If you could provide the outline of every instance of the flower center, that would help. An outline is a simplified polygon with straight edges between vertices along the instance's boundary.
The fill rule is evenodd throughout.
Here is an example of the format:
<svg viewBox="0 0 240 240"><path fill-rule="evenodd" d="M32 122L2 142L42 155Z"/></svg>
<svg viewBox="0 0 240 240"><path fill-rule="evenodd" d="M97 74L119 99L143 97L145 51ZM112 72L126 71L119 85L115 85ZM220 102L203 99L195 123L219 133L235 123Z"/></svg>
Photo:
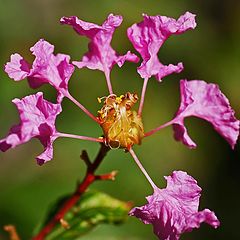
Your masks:
<svg viewBox="0 0 240 240"><path fill-rule="evenodd" d="M106 143L112 148L125 148L129 149L132 145L137 144L141 144L141 140L144 136L144 131L141 117L137 115L136 111L132 111L131 109L136 102L137 102L138 98L137 94L133 94L128 92L124 95L118 97L114 94L109 95L108 97L104 98L104 104L100 111L98 111L98 118L106 139ZM101 98L98 98L98 101L101 102Z"/></svg>

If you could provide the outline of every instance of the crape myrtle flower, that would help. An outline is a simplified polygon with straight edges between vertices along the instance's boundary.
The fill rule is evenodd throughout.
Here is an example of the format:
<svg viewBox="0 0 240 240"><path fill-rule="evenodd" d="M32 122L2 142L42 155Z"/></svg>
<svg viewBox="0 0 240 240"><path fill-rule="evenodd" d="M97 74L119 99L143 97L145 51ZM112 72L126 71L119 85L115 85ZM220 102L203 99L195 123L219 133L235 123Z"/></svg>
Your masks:
<svg viewBox="0 0 240 240"><path fill-rule="evenodd" d="M79 68L86 67L90 69L97 69L104 72L107 82L108 88L111 95L113 93L111 84L110 79L110 73L112 68L116 63L120 68L124 63L125 61L138 62L139 58L134 54L129 51L124 55L118 55L115 50L110 46L113 34L116 28L120 26L123 20L122 16L110 14L103 24L101 26L78 19L76 16L66 17L62 17L60 21L63 24L67 24L73 27L74 30L80 35L85 36L90 39L89 47L89 51L83 56L82 60L78 62L76 61L72 62Z"/></svg>
<svg viewBox="0 0 240 240"><path fill-rule="evenodd" d="M165 177L167 181L167 187L163 189L159 189L158 187L154 187L154 193L150 196L147 197L148 204L142 206L133 208L129 213L130 216L134 216L140 219L145 224L152 224L154 233L162 240L178 240L183 232L190 232L194 228L199 228L201 223L205 222L215 228L221 225L214 212L210 211L208 208L201 211L198 211L201 188L197 184L196 180L185 172L181 171L174 171L171 176Z"/></svg>
<svg viewBox="0 0 240 240"><path fill-rule="evenodd" d="M80 62L72 62L79 68L85 67L103 71L106 77L109 95L98 99L99 103L103 103L96 117L74 98L69 93L67 84L74 70L73 66L70 62L70 57L66 55L53 55L54 46L41 39L31 50L36 57L31 67L19 54L12 55L10 62L6 64L5 69L9 76L17 81L27 78L31 87L38 87L44 83L49 83L57 90L58 94L57 104L50 103L43 99L41 92L18 101L24 106L19 109L21 122L17 127L12 128L9 135L0 142L0 149L4 151L26 142L34 137L39 138L46 151L37 158L40 165L52 158L52 142L59 137L67 137L104 143L111 148L121 148L130 154L153 188L154 194L147 198L149 203L142 207L133 209L130 214L138 217L145 223L153 224L155 233L159 238L172 240L178 239L181 233L190 231L194 228L199 227L201 222L206 222L215 227L220 224L213 212L208 209L198 212L198 207L201 190L194 179L185 173L180 171L173 173L172 177L167 177L168 185L166 189L159 189L154 183L142 165L134 151L132 146L141 144L143 139L168 126L173 126L176 140L180 140L186 145L191 148L196 146L187 133L184 123L185 118L191 116L199 117L211 123L218 133L222 135L233 148L236 144L239 133L239 120L236 119L227 99L221 92L216 84L211 84L198 80L189 81L181 80L180 85L181 103L179 109L172 120L150 131L145 132L142 117L142 111L144 103L148 79L154 75L159 82L164 77L172 73L177 73L183 70L182 62L176 65L163 65L158 58L157 53L164 42L173 34L180 34L196 27L195 15L187 12L177 20L163 16L150 16L144 15L144 21L134 25L127 30L128 36L134 47L140 54L143 60L138 70L140 76L144 79L138 111L133 109L138 100L137 94L128 92L119 96L114 94L110 80L110 72L115 63L121 67L125 60L137 62L138 57L130 52L123 56L118 55L110 45L114 31L122 23L122 17L110 14L102 26L82 21L74 16L61 18L60 23L71 25L78 34L86 36L90 39L89 49ZM103 131L103 138L94 138L58 132L55 127L55 120L61 109L61 101L64 96L72 101L101 127ZM39 101L45 103L39 105ZM54 106L58 106L57 111Z"/></svg>

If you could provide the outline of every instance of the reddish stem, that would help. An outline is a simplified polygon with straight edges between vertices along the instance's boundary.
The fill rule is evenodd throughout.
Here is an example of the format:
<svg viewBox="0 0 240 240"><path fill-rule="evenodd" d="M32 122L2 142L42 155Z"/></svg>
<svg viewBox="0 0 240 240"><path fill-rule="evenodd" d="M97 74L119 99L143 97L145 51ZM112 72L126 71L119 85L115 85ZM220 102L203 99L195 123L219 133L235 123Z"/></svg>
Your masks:
<svg viewBox="0 0 240 240"><path fill-rule="evenodd" d="M95 180L115 180L115 176L116 176L118 172L117 171L113 171L110 173L99 175L95 175Z"/></svg>
<svg viewBox="0 0 240 240"><path fill-rule="evenodd" d="M20 237L19 237L16 229L15 226L11 225L6 225L5 227L4 225L4 230L8 232L10 236L10 240L20 240Z"/></svg>
<svg viewBox="0 0 240 240"><path fill-rule="evenodd" d="M48 233L52 231L56 224L60 223L60 220L63 219L64 215L75 205L81 196L86 190L90 184L99 179L100 178L96 177L94 173L106 155L110 148L101 143L101 147L93 163L89 164L88 165L86 175L83 180L77 187L73 195L66 200L55 215L42 229L37 235L32 238L32 240L44 240Z"/></svg>

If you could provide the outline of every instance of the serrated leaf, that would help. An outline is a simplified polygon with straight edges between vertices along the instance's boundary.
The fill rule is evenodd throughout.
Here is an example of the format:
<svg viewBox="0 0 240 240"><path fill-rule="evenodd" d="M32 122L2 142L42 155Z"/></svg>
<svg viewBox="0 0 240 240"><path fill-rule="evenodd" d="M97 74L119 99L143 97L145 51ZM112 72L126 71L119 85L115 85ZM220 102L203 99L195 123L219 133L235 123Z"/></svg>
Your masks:
<svg viewBox="0 0 240 240"><path fill-rule="evenodd" d="M131 204L121 201L110 196L104 193L95 191L88 191L82 195L80 199L76 205L65 215L64 219L68 225L68 229L64 229L64 227L59 224L55 227L51 233L46 237L46 240L76 240L98 225L103 223L112 224L121 224L127 219L128 213L131 207ZM50 214L48 214L48 218L54 215L56 211L56 205L51 211L50 209ZM65 198L61 198L57 205L61 202Z"/></svg>

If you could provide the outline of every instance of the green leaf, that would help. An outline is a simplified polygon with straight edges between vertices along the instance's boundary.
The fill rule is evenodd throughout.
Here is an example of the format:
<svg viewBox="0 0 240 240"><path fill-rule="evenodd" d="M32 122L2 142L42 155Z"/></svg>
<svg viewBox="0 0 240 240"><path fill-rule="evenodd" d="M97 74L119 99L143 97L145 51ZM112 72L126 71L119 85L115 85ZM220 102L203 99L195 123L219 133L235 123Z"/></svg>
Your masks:
<svg viewBox="0 0 240 240"><path fill-rule="evenodd" d="M127 219L128 213L131 207L131 204L121 201L110 196L104 193L95 191L89 191L83 194L77 204L65 215L64 220L68 223L69 227L68 229L64 229L59 223L53 230L46 238L46 240L75 240L80 238L84 234L91 230L96 226L102 223L113 224L121 224ZM53 208L48 215L48 219L56 213L56 205L59 206L60 203L62 203L64 198L61 198Z"/></svg>

